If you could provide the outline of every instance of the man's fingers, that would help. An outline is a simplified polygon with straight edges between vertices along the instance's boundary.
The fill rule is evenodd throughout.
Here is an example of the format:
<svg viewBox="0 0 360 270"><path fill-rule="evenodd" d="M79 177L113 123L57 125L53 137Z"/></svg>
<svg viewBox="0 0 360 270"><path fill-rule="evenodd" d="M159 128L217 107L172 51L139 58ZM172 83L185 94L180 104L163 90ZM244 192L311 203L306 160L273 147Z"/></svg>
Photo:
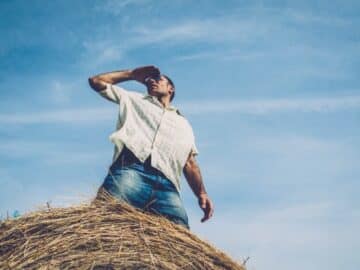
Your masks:
<svg viewBox="0 0 360 270"><path fill-rule="evenodd" d="M203 218L202 218L201 222L203 222L209 219L210 218L209 213L205 213Z"/></svg>
<svg viewBox="0 0 360 270"><path fill-rule="evenodd" d="M160 74L160 69L157 67L153 65L147 65L149 66L144 66L138 67L133 70L133 74L135 79L136 80L144 84L145 84L145 81L146 77L152 76L156 76Z"/></svg>
<svg viewBox="0 0 360 270"><path fill-rule="evenodd" d="M209 200L209 207L211 211L212 214L214 207L214 206L211 200Z"/></svg>
<svg viewBox="0 0 360 270"><path fill-rule="evenodd" d="M203 222L209 219L210 217L210 205L208 200L206 200L205 207L202 207L204 212L204 216L201 220L201 222Z"/></svg>
<svg viewBox="0 0 360 270"><path fill-rule="evenodd" d="M211 201L210 204L210 210L209 217L210 219L213 215L214 211L214 207Z"/></svg>
<svg viewBox="0 0 360 270"><path fill-rule="evenodd" d="M204 213L204 215L202 219L201 218L201 222L203 222L207 220L209 218L208 213L205 208Z"/></svg>
<svg viewBox="0 0 360 270"><path fill-rule="evenodd" d="M206 207L206 198L201 196L200 198L199 196L199 202L198 200L199 204L199 205L204 211Z"/></svg>
<svg viewBox="0 0 360 270"><path fill-rule="evenodd" d="M149 70L158 69L156 66L152 65L149 65L145 66L141 66L136 68L136 70Z"/></svg>
<svg viewBox="0 0 360 270"><path fill-rule="evenodd" d="M214 211L212 202L208 199L207 201L206 199L206 207L207 208L203 209L204 213L204 216L201 220L201 222L203 222L207 220L211 217L212 217Z"/></svg>
<svg viewBox="0 0 360 270"><path fill-rule="evenodd" d="M200 203L200 206L202 209L204 213L204 215L202 219L201 218L201 222L203 222L207 219L206 217L207 215L206 198L202 197L200 199L199 205Z"/></svg>
<svg viewBox="0 0 360 270"><path fill-rule="evenodd" d="M201 208L205 210L206 208L206 199L205 198L201 198Z"/></svg>
<svg viewBox="0 0 360 270"><path fill-rule="evenodd" d="M141 70L144 75L146 74L151 75L159 74L160 72L159 68L155 67L157 66L150 65L152 66L148 66L140 67L139 70Z"/></svg>

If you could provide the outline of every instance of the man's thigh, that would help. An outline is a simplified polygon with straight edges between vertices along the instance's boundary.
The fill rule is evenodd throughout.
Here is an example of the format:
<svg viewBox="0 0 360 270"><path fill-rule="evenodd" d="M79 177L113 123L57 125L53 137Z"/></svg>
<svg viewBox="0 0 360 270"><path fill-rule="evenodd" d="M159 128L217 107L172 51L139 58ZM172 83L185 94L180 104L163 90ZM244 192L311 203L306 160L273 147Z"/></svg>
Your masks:
<svg viewBox="0 0 360 270"><path fill-rule="evenodd" d="M115 171L110 170L103 183L102 186L104 188L112 195L118 199L125 201L130 204L136 207L143 209L150 198L151 197L152 189L151 185L146 181L142 175L135 170L128 168L123 168Z"/></svg>
<svg viewBox="0 0 360 270"><path fill-rule="evenodd" d="M153 212L157 214L162 215L174 222L184 226L189 229L188 218L187 214L182 201L178 192L176 191L165 191L157 189L153 193L153 200L150 201L147 207L149 211Z"/></svg>

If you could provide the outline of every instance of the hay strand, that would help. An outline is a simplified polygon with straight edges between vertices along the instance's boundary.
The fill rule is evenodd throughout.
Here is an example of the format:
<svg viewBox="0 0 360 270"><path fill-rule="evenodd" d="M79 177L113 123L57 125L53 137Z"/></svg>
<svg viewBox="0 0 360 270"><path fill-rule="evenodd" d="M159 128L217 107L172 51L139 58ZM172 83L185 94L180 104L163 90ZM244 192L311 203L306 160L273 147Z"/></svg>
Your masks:
<svg viewBox="0 0 360 270"><path fill-rule="evenodd" d="M118 201L109 194L102 190L91 203L65 208L49 208L29 213L18 218L5 220L0 223L0 269L91 269L95 270L126 269L207 269L212 270L225 269L244 270L245 266L233 260L228 256L205 241L200 239L185 228L170 221L163 217L144 212L126 203Z"/></svg>

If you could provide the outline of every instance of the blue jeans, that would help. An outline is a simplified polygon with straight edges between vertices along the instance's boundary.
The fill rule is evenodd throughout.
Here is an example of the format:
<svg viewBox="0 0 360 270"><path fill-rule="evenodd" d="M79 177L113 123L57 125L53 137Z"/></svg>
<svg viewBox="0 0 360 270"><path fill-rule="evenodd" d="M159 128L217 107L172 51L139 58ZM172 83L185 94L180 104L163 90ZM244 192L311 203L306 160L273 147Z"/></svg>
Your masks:
<svg viewBox="0 0 360 270"><path fill-rule="evenodd" d="M111 167L102 185L108 192L116 198L124 201L136 207L156 214L161 215L177 224L181 225L188 229L190 229L188 222L188 217L179 194L174 184L159 171L139 161L126 166L123 166L116 163Z"/></svg>

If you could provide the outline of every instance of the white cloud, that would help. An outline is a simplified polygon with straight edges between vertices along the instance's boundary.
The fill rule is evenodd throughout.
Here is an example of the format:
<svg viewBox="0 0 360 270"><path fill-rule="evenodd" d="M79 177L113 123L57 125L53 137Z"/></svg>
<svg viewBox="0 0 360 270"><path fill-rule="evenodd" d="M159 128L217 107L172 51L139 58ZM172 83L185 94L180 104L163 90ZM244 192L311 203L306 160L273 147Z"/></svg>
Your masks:
<svg viewBox="0 0 360 270"><path fill-rule="evenodd" d="M111 108L85 108L81 109L68 109L48 111L39 112L23 113L1 114L0 117L0 123L3 124L55 124L62 123L71 124L78 123L99 124L99 122L114 119L114 110Z"/></svg>
<svg viewBox="0 0 360 270"><path fill-rule="evenodd" d="M132 24L126 32L127 36L120 36L122 42L126 38L126 43L130 43L133 46L142 46L155 43L164 45L176 43L203 41L207 43L223 43L229 41L243 41L252 40L269 34L269 24L259 20L255 20L250 18L240 17L236 14L228 14L209 18L185 18L176 22L170 20L167 24L164 20L153 19L144 23ZM117 36L111 36L113 41L117 40Z"/></svg>
<svg viewBox="0 0 360 270"><path fill-rule="evenodd" d="M185 113L190 114L224 113L236 112L242 114L255 114L257 115L281 112L285 112L322 113L350 109L360 109L360 96L344 96L346 97L312 98L288 98L274 99L252 100L224 100L208 101L204 100L199 102L187 102L179 106Z"/></svg>
<svg viewBox="0 0 360 270"><path fill-rule="evenodd" d="M55 207L69 207L80 204L85 203L89 203L93 198L96 193L96 191L95 190L91 190L91 188L88 188L88 190L84 190L80 191L69 190L63 193L64 194L59 194L52 196L50 206Z"/></svg>
<svg viewBox="0 0 360 270"><path fill-rule="evenodd" d="M246 209L239 204L215 209L213 219L203 224L199 222L190 224L193 230L202 238L207 240L226 251L234 258L240 260L250 255L247 266L249 270L276 269L283 270L291 269L295 270L306 269L336 269L341 268L352 269L360 263L355 253L360 246L360 237L354 234L360 224L359 210L341 202L327 201L318 201L276 206L265 206L261 209ZM189 211L190 220L197 220L199 215Z"/></svg>
<svg viewBox="0 0 360 270"><path fill-rule="evenodd" d="M338 16L317 14L311 11L302 11L294 9L288 8L284 9L284 13L288 18L288 19L299 23L306 24L324 25L335 26L345 26L351 24L351 20L343 18Z"/></svg>
<svg viewBox="0 0 360 270"><path fill-rule="evenodd" d="M115 15L119 15L123 13L125 8L129 6L134 6L143 5L149 2L149 0L124 0L120 1L114 0L107 0L105 1L101 1L100 4L95 6L94 8L96 11L105 12Z"/></svg>
<svg viewBox="0 0 360 270"><path fill-rule="evenodd" d="M150 44L156 44L163 47L188 44L203 43L208 45L221 44L224 52L210 52L200 53L192 52L187 55L179 56L175 60L185 60L203 58L214 58L213 53L226 60L231 60L234 55L236 59L245 59L264 56L278 47L279 53L287 50L290 45L289 39L296 41L295 44L306 45L308 40L301 36L302 30L297 29L303 25L312 24L317 27L318 25L343 26L349 26L353 21L338 16L315 13L310 10L301 10L290 8L275 8L257 4L252 6L243 6L239 8L234 7L230 13L220 13L216 16L204 18L188 18L178 19L176 23L155 17L145 23L140 20L130 24L125 28L120 25L112 31L113 35L109 36L103 36L103 30L91 40L84 42L85 51L83 61L91 61L95 65L102 63L120 60L128 51L137 49ZM116 15L120 14L127 5L142 5L148 1L135 0L131 1L109 1L101 5L100 10L105 10ZM268 45L272 43L268 47L258 46L252 46L254 51L250 53L246 51L249 44L254 45L262 44ZM289 27L289 23L298 23L297 28ZM338 57L333 53L330 58ZM278 46L272 46L274 41ZM123 15L120 19L124 20Z"/></svg>
<svg viewBox="0 0 360 270"><path fill-rule="evenodd" d="M279 135L275 137L273 136L251 136L250 141L245 140L243 143L243 146L251 145L251 149L254 151L264 151L268 152L277 153L288 156L289 154L286 155L286 151L290 151L293 156L301 153L324 153L329 154L329 152L339 152L343 151L345 146L345 142L340 142L336 140L333 141L322 138L307 137L294 134L294 135L281 136Z"/></svg>
<svg viewBox="0 0 360 270"><path fill-rule="evenodd" d="M263 134L257 129L256 133L242 134L240 140L227 140L226 145L231 152L226 159L210 154L218 152L216 147L217 141L212 143L214 149L206 151L202 168L202 174L210 191L214 189L219 197L228 195L232 198L236 198L236 193L247 194L244 200L253 201L260 196L262 201L272 197L277 201L305 199L340 198L356 201L356 195L353 191L358 185L356 181L360 172L359 167L360 157L351 139L325 138L320 136L316 137L297 134L295 130L284 136L283 131L278 131L273 134ZM223 168L236 168L235 175L233 170ZM219 179L225 179L220 186Z"/></svg>
<svg viewBox="0 0 360 270"><path fill-rule="evenodd" d="M101 39L94 41L84 41L83 44L84 50L81 54L82 60L84 63L84 65L90 65L95 67L104 63L117 61L122 59L123 56L129 47L130 44L121 42L116 42L116 38L113 40L107 40Z"/></svg>
<svg viewBox="0 0 360 270"><path fill-rule="evenodd" d="M269 52L252 51L250 52L242 50L232 49L231 50L213 51L204 51L196 53L187 54L178 56L173 59L176 61L189 61L202 59L220 61L229 61L240 60L244 61L248 60L252 60L265 57L270 55Z"/></svg>
<svg viewBox="0 0 360 270"><path fill-rule="evenodd" d="M50 151L56 146L56 142L51 143L49 142L28 141L14 140L2 140L0 144L0 149L2 153L6 153L6 156L11 157L20 158L25 157L31 155L38 155L48 150Z"/></svg>
<svg viewBox="0 0 360 270"><path fill-rule="evenodd" d="M253 114L257 115L273 113L293 112L314 113L323 113L344 110L360 109L360 96L347 96L343 97L321 98L301 98L297 99L293 98L246 100L236 99L228 100L204 100L197 102L183 102L177 106L187 114L191 114L195 115L213 113L231 113L235 112L241 114ZM67 109L60 110L37 112L22 113L0 114L0 124L48 124L57 123L72 124L76 123L97 124L102 121L115 120L115 112L114 108L97 108Z"/></svg>
<svg viewBox="0 0 360 270"><path fill-rule="evenodd" d="M200 60L223 61L263 61L270 62L276 59L282 59L295 60L299 63L287 71L288 75L290 73L297 77L301 75L331 78L344 78L350 74L346 70L339 68L339 64L345 55L350 52L353 54L358 49L353 46L349 46L345 52L340 52L335 54L331 48L325 48L315 47L304 44L296 44L298 45L284 46L279 46L272 48L261 49L257 48L238 48L218 49L220 48L204 50L197 52L193 52L175 56L172 60L177 61L196 61ZM301 63L297 60L300 56L305 62ZM333 63L330 65L325 65L325 63Z"/></svg>
<svg viewBox="0 0 360 270"><path fill-rule="evenodd" d="M57 80L53 80L50 84L50 91L49 91L51 96L50 98L57 104L64 104L69 103L69 102L71 98L71 92L73 89L74 88L70 85L67 85L65 84L61 81Z"/></svg>
<svg viewBox="0 0 360 270"><path fill-rule="evenodd" d="M258 21L229 16L220 17L200 20L196 19L187 19L180 23L167 25L163 24L157 26L151 25L134 27L133 32L138 36L137 43L139 44L162 43L166 44L177 43L192 41L204 41L207 43L222 43L232 41L245 41L256 38L265 34L268 30L268 26ZM257 31L252 31L257 28Z"/></svg>
<svg viewBox="0 0 360 270"><path fill-rule="evenodd" d="M155 21L144 24L130 25L129 29L125 29L114 30L114 34L110 37L99 34L93 38L83 42L84 49L82 56L83 66L89 65L94 66L119 60L130 51L138 49L151 44L156 44L165 47L186 44L192 44L195 42L202 42L208 44L224 44L228 43L238 48L240 44L256 40L268 34L270 25L255 20L244 19L233 15L228 15L215 18L205 19L187 19L175 24L173 22L165 23L162 21Z"/></svg>
<svg viewBox="0 0 360 270"><path fill-rule="evenodd" d="M92 164L98 164L108 159L108 154L106 150L93 152L84 151L80 149L78 150L72 145L59 144L59 141L50 142L38 141L10 140L5 141L5 140L0 143L0 151L5 154L1 155L8 158L19 159L31 157L44 165L59 165L63 166L68 165L73 166L74 164L79 165L83 164L87 165Z"/></svg>

